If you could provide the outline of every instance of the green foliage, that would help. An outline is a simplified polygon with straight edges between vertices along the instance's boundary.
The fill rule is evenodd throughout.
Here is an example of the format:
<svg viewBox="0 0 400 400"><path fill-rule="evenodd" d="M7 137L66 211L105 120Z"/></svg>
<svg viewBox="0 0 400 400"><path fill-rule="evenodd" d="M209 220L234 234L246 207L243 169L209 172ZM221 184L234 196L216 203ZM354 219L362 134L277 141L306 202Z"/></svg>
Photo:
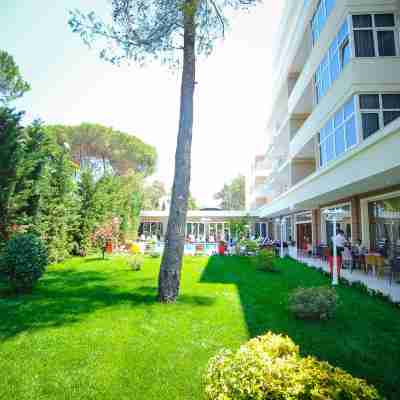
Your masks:
<svg viewBox="0 0 400 400"><path fill-rule="evenodd" d="M24 113L17 113L10 109L2 107L0 110L0 198L0 241L6 241L10 234L11 226L11 222L16 214L18 207L15 203L14 197L17 190L18 174L18 168L24 156L24 146L26 139L25 133L20 123Z"/></svg>
<svg viewBox="0 0 400 400"><path fill-rule="evenodd" d="M220 201L220 208L227 210L245 210L245 178L243 175L239 175L239 176L232 180L229 184L225 184L221 191L214 195L214 199Z"/></svg>
<svg viewBox="0 0 400 400"><path fill-rule="evenodd" d="M50 162L42 169L41 178L38 184L37 193L37 209L34 216L32 230L37 233L46 240L46 244L51 262L58 262L67 258L74 249L76 233L79 225L78 216L78 210L79 200L77 194L77 185L74 177L75 169L68 152L66 148L59 146L53 141L51 144L47 155Z"/></svg>
<svg viewBox="0 0 400 400"><path fill-rule="evenodd" d="M235 352L225 350L210 360L205 377L205 389L207 400L281 400L285 399L296 400L332 400L343 399L376 400L381 399L375 388L369 385L363 380L355 378L341 369L333 367L328 363L319 361L312 357L304 358L300 356L298 347L287 337L267 333L266 335L258 337L241 346L239 350Z"/></svg>
<svg viewBox="0 0 400 400"><path fill-rule="evenodd" d="M246 216L241 218L233 219L230 222L230 231L233 237L239 238L246 237L247 235L250 231L251 222L250 220L250 216Z"/></svg>
<svg viewBox="0 0 400 400"><path fill-rule="evenodd" d="M74 180L74 170L68 152L63 146L59 146L52 135L37 121L24 129L21 125L22 114L3 107L0 111L0 168L3 172L0 176L0 238L5 242L15 230L29 230L43 238L46 242L51 262L59 261L65 258L71 250L76 216L76 200Z"/></svg>
<svg viewBox="0 0 400 400"><path fill-rule="evenodd" d="M107 21L98 17L95 12L83 13L78 10L70 12L69 24L73 32L79 34L83 41L91 48L96 41L100 45L100 57L114 64L118 64L125 60L132 60L140 64L154 60L169 63L173 66L179 62L184 45L183 37L185 15L194 16L196 28L196 53L208 55L212 52L215 42L223 36L228 25L228 21L225 15L230 10L247 9L256 4L258 0L204 0L200 1L186 0L112 0L112 17Z"/></svg>
<svg viewBox="0 0 400 400"><path fill-rule="evenodd" d="M23 234L15 236L8 241L3 251L0 261L0 265L1 275L6 277L8 284L17 292L28 292L32 290L35 284L42 276L48 264L47 250L45 245L41 239L32 234Z"/></svg>
<svg viewBox="0 0 400 400"><path fill-rule="evenodd" d="M7 108L0 108L0 235L0 240L7 240L15 228L19 226L30 227L35 219L39 210L39 205L46 173L46 169L52 164L54 147L51 139L42 128L41 124L36 122L26 128L21 127L21 120L23 113L17 113Z"/></svg>
<svg viewBox="0 0 400 400"><path fill-rule="evenodd" d="M263 249L258 252L256 260L258 269L268 272L277 272L278 270L275 264L276 264L277 258L274 252L269 250Z"/></svg>
<svg viewBox="0 0 400 400"><path fill-rule="evenodd" d="M134 135L115 130L98 124L83 123L77 126L50 125L45 128L54 135L60 145L69 143L72 159L79 166L81 170L90 169L96 179L108 174L119 175L128 175L132 173L139 173L145 176L151 175L155 169L157 157L155 148L145 143Z"/></svg>
<svg viewBox="0 0 400 400"><path fill-rule="evenodd" d="M196 200L191 193L189 193L188 204L188 210L197 210L199 208Z"/></svg>
<svg viewBox="0 0 400 400"><path fill-rule="evenodd" d="M20 73L20 71L12 56L5 51L0 50L0 103L5 103L23 96L24 93L30 90L30 85L24 81Z"/></svg>
<svg viewBox="0 0 400 400"><path fill-rule="evenodd" d="M244 246L246 249L246 253L251 254L255 254L258 250L258 242L255 240L245 239L247 240L244 240L240 241L240 245Z"/></svg>
<svg viewBox="0 0 400 400"><path fill-rule="evenodd" d="M162 208L161 200L167 193L164 185L162 181L155 180L149 185L145 187L143 195L142 209L147 210L158 210Z"/></svg>
<svg viewBox="0 0 400 400"><path fill-rule="evenodd" d="M302 319L308 319L323 320L331 318L335 315L337 303L337 295L335 289L327 287L313 287L311 288L300 288L295 290L289 297L289 308L291 312L293 312L296 317Z"/></svg>

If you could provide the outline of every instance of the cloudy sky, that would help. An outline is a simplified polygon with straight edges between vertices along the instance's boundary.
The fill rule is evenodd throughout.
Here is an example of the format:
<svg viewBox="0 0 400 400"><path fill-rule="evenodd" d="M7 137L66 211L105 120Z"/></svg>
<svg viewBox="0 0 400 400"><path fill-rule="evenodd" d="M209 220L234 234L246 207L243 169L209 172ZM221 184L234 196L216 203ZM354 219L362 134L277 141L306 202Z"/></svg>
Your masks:
<svg viewBox="0 0 400 400"><path fill-rule="evenodd" d="M32 91L16 103L17 108L26 110L28 119L39 118L47 123L76 124L83 122L96 122L133 134L156 146L159 156L156 177L170 184L172 180L177 130L180 76L163 66L155 64L142 68L131 66L116 67L99 59L96 52L86 48L78 36L71 33L67 23L69 9L78 8L84 11L95 10L104 13L108 4L108 0L0 0L0 24L2 31L0 38L0 47L13 55L25 78L31 83ZM264 152L267 141L265 127L272 87L272 74L271 63L274 33L277 29L284 0L265 0L263 4L255 8L249 13L236 13L231 20L231 27L223 41L217 45L213 55L199 61L195 105L195 120L193 144L192 193L202 206L213 204L213 195L228 181L240 173L247 174L251 160L255 154Z"/></svg>

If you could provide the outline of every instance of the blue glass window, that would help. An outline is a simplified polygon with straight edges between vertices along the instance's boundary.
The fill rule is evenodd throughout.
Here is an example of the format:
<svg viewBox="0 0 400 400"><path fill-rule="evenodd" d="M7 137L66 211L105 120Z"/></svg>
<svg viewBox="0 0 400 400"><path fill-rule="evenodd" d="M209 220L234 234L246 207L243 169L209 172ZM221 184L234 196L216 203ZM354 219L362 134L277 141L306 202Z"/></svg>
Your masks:
<svg viewBox="0 0 400 400"><path fill-rule="evenodd" d="M357 144L357 133L356 129L355 116L353 115L348 121L346 124L346 143L348 148L352 147Z"/></svg>
<svg viewBox="0 0 400 400"><path fill-rule="evenodd" d="M341 126L340 128L335 131L335 151L336 157L337 157L345 152L346 148L345 137L345 130L344 126Z"/></svg>
<svg viewBox="0 0 400 400"><path fill-rule="evenodd" d="M335 154L334 153L334 139L333 134L326 139L326 156L327 162L328 162L334 159Z"/></svg>
<svg viewBox="0 0 400 400"><path fill-rule="evenodd" d="M344 118L347 119L354 113L354 101L353 97L350 101L345 104L344 109Z"/></svg>
<svg viewBox="0 0 400 400"><path fill-rule="evenodd" d="M326 22L334 8L336 0L320 0L320 1L311 22L312 36L314 45L317 42L325 26Z"/></svg>
<svg viewBox="0 0 400 400"><path fill-rule="evenodd" d="M341 26L341 27L337 35L333 41L327 53L318 68L315 74L315 91L317 104L321 99L326 94L345 66L349 63L351 54L349 43L349 30L347 21Z"/></svg>
<svg viewBox="0 0 400 400"><path fill-rule="evenodd" d="M319 135L320 147L320 165L324 166L333 160L339 157L358 143L358 138L356 125L354 96L348 102L343 105L325 125L321 130Z"/></svg>

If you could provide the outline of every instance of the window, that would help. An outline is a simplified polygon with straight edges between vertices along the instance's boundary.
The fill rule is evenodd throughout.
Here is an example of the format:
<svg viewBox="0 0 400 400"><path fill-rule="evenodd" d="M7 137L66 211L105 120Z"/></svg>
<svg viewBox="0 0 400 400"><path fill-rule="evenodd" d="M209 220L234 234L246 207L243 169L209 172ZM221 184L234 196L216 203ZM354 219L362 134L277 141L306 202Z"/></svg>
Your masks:
<svg viewBox="0 0 400 400"><path fill-rule="evenodd" d="M363 134L364 140L373 134L399 117L400 117L400 94L396 93L390 94L363 94L359 96L359 100L361 115Z"/></svg>
<svg viewBox="0 0 400 400"><path fill-rule="evenodd" d="M354 33L355 51L355 57L396 56L396 29L395 18L393 14L379 14L371 15L368 14L364 15L352 15Z"/></svg>
<svg viewBox="0 0 400 400"><path fill-rule="evenodd" d="M327 20L333 9L335 5L336 0L320 0L320 1L311 22L311 25L313 44L317 42L323 30Z"/></svg>
<svg viewBox="0 0 400 400"><path fill-rule="evenodd" d="M339 157L358 143L358 139L356 127L354 98L352 97L326 124L321 130L319 134L320 150L320 165L325 166L331 161Z"/></svg>
<svg viewBox="0 0 400 400"><path fill-rule="evenodd" d="M395 255L400 255L400 196L373 201L368 203L368 211L371 246L374 249L378 251L386 257L391 257Z"/></svg>
<svg viewBox="0 0 400 400"><path fill-rule="evenodd" d="M328 52L327 53L319 66L315 75L315 90L316 102L318 103L320 100L327 92L334 82L338 77L343 69L348 63L350 59L349 32L347 20L342 26L339 32L333 41Z"/></svg>

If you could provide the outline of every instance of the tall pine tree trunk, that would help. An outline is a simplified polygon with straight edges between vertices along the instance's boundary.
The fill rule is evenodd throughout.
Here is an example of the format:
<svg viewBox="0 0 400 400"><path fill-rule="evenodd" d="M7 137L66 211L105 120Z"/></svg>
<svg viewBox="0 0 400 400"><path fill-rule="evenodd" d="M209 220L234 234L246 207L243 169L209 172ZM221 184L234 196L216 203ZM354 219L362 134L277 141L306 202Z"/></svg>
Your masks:
<svg viewBox="0 0 400 400"><path fill-rule="evenodd" d="M189 193L191 166L191 153L193 118L193 103L195 80L195 13L196 1L186 0L186 7L184 15L184 50L181 89L180 116L175 162L175 170L165 247L160 268L158 293L159 301L168 303L176 301L179 293L180 279L185 240L185 232Z"/></svg>

